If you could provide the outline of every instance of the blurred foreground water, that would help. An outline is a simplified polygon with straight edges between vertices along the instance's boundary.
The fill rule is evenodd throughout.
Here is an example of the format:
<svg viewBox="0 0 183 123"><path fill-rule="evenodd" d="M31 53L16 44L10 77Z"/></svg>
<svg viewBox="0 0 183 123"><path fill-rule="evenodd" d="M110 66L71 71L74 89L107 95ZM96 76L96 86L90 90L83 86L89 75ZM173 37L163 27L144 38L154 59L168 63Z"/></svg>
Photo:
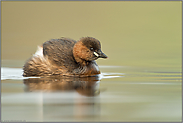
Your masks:
<svg viewBox="0 0 183 123"><path fill-rule="evenodd" d="M100 66L103 73L97 77L75 78L51 77L46 77L42 78L36 77L22 77L22 68L12 68L2 67L1 70L2 71L1 76L2 81L1 86L1 108L2 106L1 114L2 120L33 121L59 121L57 122L69 121L120 121L118 122L131 121L181 121L182 102L181 99L181 73L178 71L168 71L168 69L162 68L158 70L127 67L123 66ZM121 73L118 71L125 71L125 73Z"/></svg>

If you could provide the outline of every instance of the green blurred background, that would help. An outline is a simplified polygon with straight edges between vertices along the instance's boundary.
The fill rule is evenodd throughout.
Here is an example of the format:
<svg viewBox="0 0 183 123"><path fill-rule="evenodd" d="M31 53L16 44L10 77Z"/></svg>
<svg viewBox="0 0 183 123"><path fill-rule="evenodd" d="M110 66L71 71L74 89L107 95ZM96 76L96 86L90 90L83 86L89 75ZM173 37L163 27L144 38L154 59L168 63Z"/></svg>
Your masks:
<svg viewBox="0 0 183 123"><path fill-rule="evenodd" d="M102 51L110 57L106 60L101 59L97 60L99 65L108 65L131 66L156 67L176 67L180 69L182 56L181 54L182 48L182 1L135 1L137 2L131 1L81 1L69 2L59 1L29 1L23 2L1 1L2 18L1 23L2 28L1 32L2 52L2 66L18 67L22 67L24 63L31 55L35 53L37 46L50 39L62 37L62 36L72 38L77 40L84 36L91 36L100 40L102 45Z"/></svg>

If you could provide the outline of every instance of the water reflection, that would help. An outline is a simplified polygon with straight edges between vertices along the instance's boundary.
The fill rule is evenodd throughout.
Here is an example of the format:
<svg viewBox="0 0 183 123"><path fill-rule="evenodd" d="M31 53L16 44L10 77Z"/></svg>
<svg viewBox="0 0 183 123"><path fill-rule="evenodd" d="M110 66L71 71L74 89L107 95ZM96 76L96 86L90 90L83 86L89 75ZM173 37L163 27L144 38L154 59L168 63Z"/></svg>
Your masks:
<svg viewBox="0 0 183 123"><path fill-rule="evenodd" d="M25 79L23 80L26 87L25 88L26 93L25 93L19 97L18 96L19 100L24 100L26 99L29 103L26 104L27 106L30 102L30 105L37 105L36 108L37 106L36 112L32 110L32 111L36 113L37 119L40 121L47 120L56 121L60 121L60 117L63 121L81 121L84 119L82 118L87 119L98 120L98 119L100 115L100 107L99 98L97 97L100 93L99 84L100 84L100 80L98 76L81 78L69 77L65 77L51 76L53 77L33 78ZM18 116L15 117L17 117L22 116L20 111ZM23 105L25 105L25 100L22 106L24 107L28 107Z"/></svg>
<svg viewBox="0 0 183 123"><path fill-rule="evenodd" d="M100 81L98 76L90 77L85 77L81 78L75 77L66 77L52 76L52 77L34 78L24 79L24 83L26 86L25 91L27 92L40 91L47 92L70 91L75 91L82 95L87 96L96 96L100 94L99 85L99 81Z"/></svg>

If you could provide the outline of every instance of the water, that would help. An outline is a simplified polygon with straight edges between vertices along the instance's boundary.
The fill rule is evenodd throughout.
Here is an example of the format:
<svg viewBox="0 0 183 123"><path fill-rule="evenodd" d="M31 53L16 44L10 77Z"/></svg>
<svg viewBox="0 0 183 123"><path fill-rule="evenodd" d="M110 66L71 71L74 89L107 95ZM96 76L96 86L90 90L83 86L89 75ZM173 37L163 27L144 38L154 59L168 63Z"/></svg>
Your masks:
<svg viewBox="0 0 183 123"><path fill-rule="evenodd" d="M181 73L173 71L147 71L135 72L139 69L133 69L129 67L119 66L101 66L102 73L99 77L73 78L51 77L44 78L34 77L22 77L22 68L11 68L3 67L1 68L2 72L1 76L2 82L1 86L2 88L1 100L2 110L2 120L45 121L57 121L59 122L70 121L109 121L181 121ZM115 71L120 71L122 68L127 73L115 73ZM109 70L114 72L105 72Z"/></svg>
<svg viewBox="0 0 183 123"><path fill-rule="evenodd" d="M80 1L73 2L62 1L24 2L2 1L2 6L1 53L1 119L4 121L49 121L51 122L56 121L60 122L71 121L112 122L116 121L123 122L143 122L147 121L151 122L155 121L160 122L165 121L180 122L182 118L182 12L182 2L178 1L105 1L86 1L88 2ZM50 39L64 37L68 37L77 40L84 36L91 36L100 40L103 52L110 58L106 59L98 59L97 62L102 73L100 76L87 78L73 78L51 77L44 78L34 77L22 77L22 67L27 59L35 53L37 46Z"/></svg>

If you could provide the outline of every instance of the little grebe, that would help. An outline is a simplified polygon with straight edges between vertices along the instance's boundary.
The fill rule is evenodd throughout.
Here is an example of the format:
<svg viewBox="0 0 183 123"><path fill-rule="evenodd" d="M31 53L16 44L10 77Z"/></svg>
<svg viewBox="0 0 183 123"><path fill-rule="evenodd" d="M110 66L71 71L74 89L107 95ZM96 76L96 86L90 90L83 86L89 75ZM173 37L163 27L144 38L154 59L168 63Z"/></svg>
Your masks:
<svg viewBox="0 0 183 123"><path fill-rule="evenodd" d="M67 38L53 39L49 40L51 41L44 42L42 46L38 46L38 49L36 53L29 59L27 61L23 67L24 72L22 76L44 76L55 75L74 76L93 76L101 73L98 67L98 66L94 60L98 59L99 58L107 58L107 56L101 51L101 47L100 42L96 39L92 37L84 37L77 41Z"/></svg>

